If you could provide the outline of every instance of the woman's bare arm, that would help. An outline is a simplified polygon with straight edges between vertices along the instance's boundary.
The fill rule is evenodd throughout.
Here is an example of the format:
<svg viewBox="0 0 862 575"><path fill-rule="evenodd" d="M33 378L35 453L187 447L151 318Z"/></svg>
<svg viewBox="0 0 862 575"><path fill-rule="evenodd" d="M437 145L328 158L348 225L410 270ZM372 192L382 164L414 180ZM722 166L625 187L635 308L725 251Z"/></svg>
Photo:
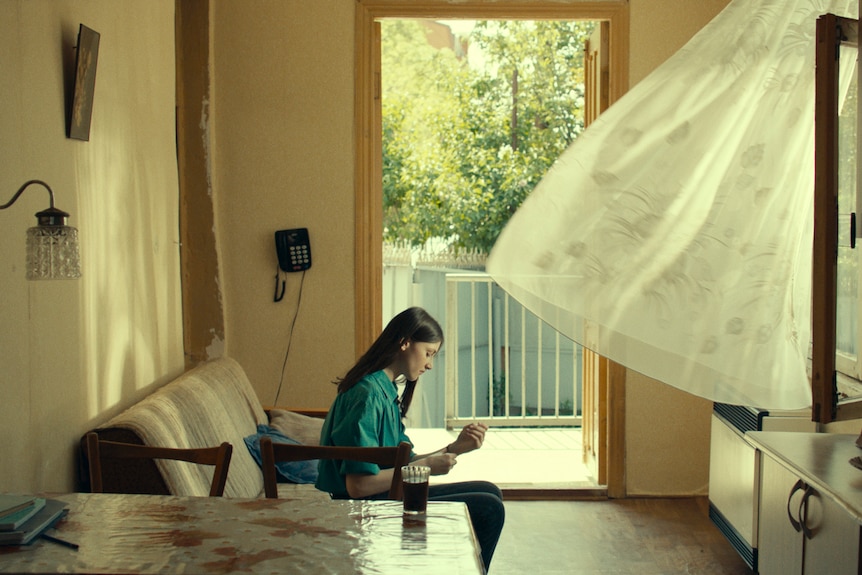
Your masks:
<svg viewBox="0 0 862 575"><path fill-rule="evenodd" d="M368 497L390 490L394 469L381 469L378 474L347 474L344 478L349 497L357 499ZM431 468L431 475L446 475L457 462L455 453L446 453L445 448L433 453L415 457L411 460L411 464L426 465Z"/></svg>
<svg viewBox="0 0 862 575"><path fill-rule="evenodd" d="M423 459L444 454L460 455L479 448L483 445L485 434L488 428L484 423L471 423L464 427L459 434L458 438L447 446L429 454L415 456L412 461L414 462Z"/></svg>
<svg viewBox="0 0 862 575"><path fill-rule="evenodd" d="M443 448L428 454L414 456L410 463L426 465L431 468L431 475L443 475L448 474L458 461L456 456L482 447L487 426L480 423L473 423L464 427L455 441ZM351 498L364 498L387 491L391 487L393 469L383 469L377 474L349 474L344 477L348 493Z"/></svg>
<svg viewBox="0 0 862 575"><path fill-rule="evenodd" d="M381 469L378 474L347 474L345 477L345 482L348 494L351 498L358 499L369 497L384 492L388 491L392 483L393 469Z"/></svg>

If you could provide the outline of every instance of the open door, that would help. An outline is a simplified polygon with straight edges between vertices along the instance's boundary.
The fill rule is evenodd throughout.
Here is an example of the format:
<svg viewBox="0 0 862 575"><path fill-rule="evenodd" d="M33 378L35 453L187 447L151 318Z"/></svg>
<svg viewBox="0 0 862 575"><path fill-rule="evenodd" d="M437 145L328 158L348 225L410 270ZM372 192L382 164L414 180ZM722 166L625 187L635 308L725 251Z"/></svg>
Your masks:
<svg viewBox="0 0 862 575"><path fill-rule="evenodd" d="M603 461L606 457L607 427L606 397L607 393L607 374L608 360L593 352L588 349L584 348L583 353L583 370L582 374L583 388L583 422L582 426L583 460L588 469L599 485L607 485L606 467Z"/></svg>

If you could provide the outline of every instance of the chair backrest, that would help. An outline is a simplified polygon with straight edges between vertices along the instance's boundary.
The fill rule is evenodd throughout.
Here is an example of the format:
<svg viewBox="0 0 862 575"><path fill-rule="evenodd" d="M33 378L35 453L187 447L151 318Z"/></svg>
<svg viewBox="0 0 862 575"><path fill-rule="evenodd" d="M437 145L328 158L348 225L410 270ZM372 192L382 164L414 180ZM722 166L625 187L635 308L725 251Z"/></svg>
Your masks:
<svg viewBox="0 0 862 575"><path fill-rule="evenodd" d="M394 472L389 492L389 499L400 500L402 495L401 467L409 463L411 451L411 444L402 441L397 447L358 447L303 445L280 443L273 442L271 437L261 437L260 444L265 494L267 498L277 498L278 494L277 484L276 461L300 461L316 459L330 459L360 461L394 468Z"/></svg>
<svg viewBox="0 0 862 575"><path fill-rule="evenodd" d="M90 475L91 492L100 494L103 490L102 471L102 459L171 459L206 465L211 465L215 467L209 496L223 496L232 453L232 445L226 441L217 447L197 448L173 448L148 446L101 440L96 432L89 432L86 437L87 453Z"/></svg>

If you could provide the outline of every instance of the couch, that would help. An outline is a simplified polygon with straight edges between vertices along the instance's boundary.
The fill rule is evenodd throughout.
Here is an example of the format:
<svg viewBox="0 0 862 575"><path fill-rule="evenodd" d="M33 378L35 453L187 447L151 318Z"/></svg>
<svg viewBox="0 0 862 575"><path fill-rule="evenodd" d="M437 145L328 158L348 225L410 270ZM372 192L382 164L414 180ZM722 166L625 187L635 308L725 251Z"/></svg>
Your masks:
<svg viewBox="0 0 862 575"><path fill-rule="evenodd" d="M216 446L225 440L234 446L224 496L240 498L262 498L264 490L261 470L244 442L245 438L255 434L262 423L301 443L318 444L322 418L275 408L267 412L257 397L242 367L232 358L219 358L197 366L157 390L95 430L101 439L167 447L195 447ZM177 461L106 460L103 464L104 488L106 492L164 494L192 496L208 496L213 468ZM279 485L279 496L290 497L296 490L303 490L305 497L314 492L324 497L329 497L308 484L286 484ZM81 482L88 488L86 452L82 445Z"/></svg>

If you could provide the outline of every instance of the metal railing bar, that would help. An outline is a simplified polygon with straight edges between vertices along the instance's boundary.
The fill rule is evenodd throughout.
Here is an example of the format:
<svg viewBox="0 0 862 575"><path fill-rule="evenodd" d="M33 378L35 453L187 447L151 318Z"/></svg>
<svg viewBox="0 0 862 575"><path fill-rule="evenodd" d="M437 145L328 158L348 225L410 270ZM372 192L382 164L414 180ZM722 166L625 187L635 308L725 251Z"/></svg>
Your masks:
<svg viewBox="0 0 862 575"><path fill-rule="evenodd" d="M446 396L447 400L446 418L458 419L459 415L458 380L459 347L457 318L458 314L458 292L457 287L452 290L446 289L447 317L456 319L451 322L446 322L447 327L449 347L454 352L447 354Z"/></svg>
<svg viewBox="0 0 862 575"><path fill-rule="evenodd" d="M560 336L559 332L555 332L555 408L554 413L556 418L560 416L560 388L561 366L561 355Z"/></svg>
<svg viewBox="0 0 862 575"><path fill-rule="evenodd" d="M578 417L578 405L583 405L583 391L582 387L578 386L578 378L574 376L572 384L573 408L573 415ZM573 343L572 366L573 374L577 374L581 371L578 365L578 359L579 345ZM581 351L581 357L583 358L582 349ZM581 417L583 414L581 410Z"/></svg>
<svg viewBox="0 0 862 575"><path fill-rule="evenodd" d="M494 364L494 342L493 319L493 286L490 282L486 284L487 309L488 323L487 327L488 339L488 370L489 378L487 390L489 390L488 397L488 410L489 414L493 415L493 386L495 365Z"/></svg>
<svg viewBox="0 0 862 575"><path fill-rule="evenodd" d="M504 324L505 344L504 348L505 352L503 390L504 403L505 407L503 415L508 418L511 410L510 400L511 388L511 379L510 375L511 371L511 355L509 352L511 348L510 331L510 316L509 312L510 296L505 293L505 298L504 313L505 317Z"/></svg>
<svg viewBox="0 0 862 575"><path fill-rule="evenodd" d="M521 415L526 417L526 363L525 359L526 353L526 309L522 307L521 310L521 351L520 355L521 367L521 378L520 382L521 394Z"/></svg>
<svg viewBox="0 0 862 575"><path fill-rule="evenodd" d="M537 340L537 414L541 416L543 413L543 393L542 395L543 387L543 328L542 321L538 318L536 318Z"/></svg>
<svg viewBox="0 0 862 575"><path fill-rule="evenodd" d="M476 282L470 282L470 298L471 303L470 312L470 332L471 350L470 354L471 360L471 418L476 418L476 325Z"/></svg>

